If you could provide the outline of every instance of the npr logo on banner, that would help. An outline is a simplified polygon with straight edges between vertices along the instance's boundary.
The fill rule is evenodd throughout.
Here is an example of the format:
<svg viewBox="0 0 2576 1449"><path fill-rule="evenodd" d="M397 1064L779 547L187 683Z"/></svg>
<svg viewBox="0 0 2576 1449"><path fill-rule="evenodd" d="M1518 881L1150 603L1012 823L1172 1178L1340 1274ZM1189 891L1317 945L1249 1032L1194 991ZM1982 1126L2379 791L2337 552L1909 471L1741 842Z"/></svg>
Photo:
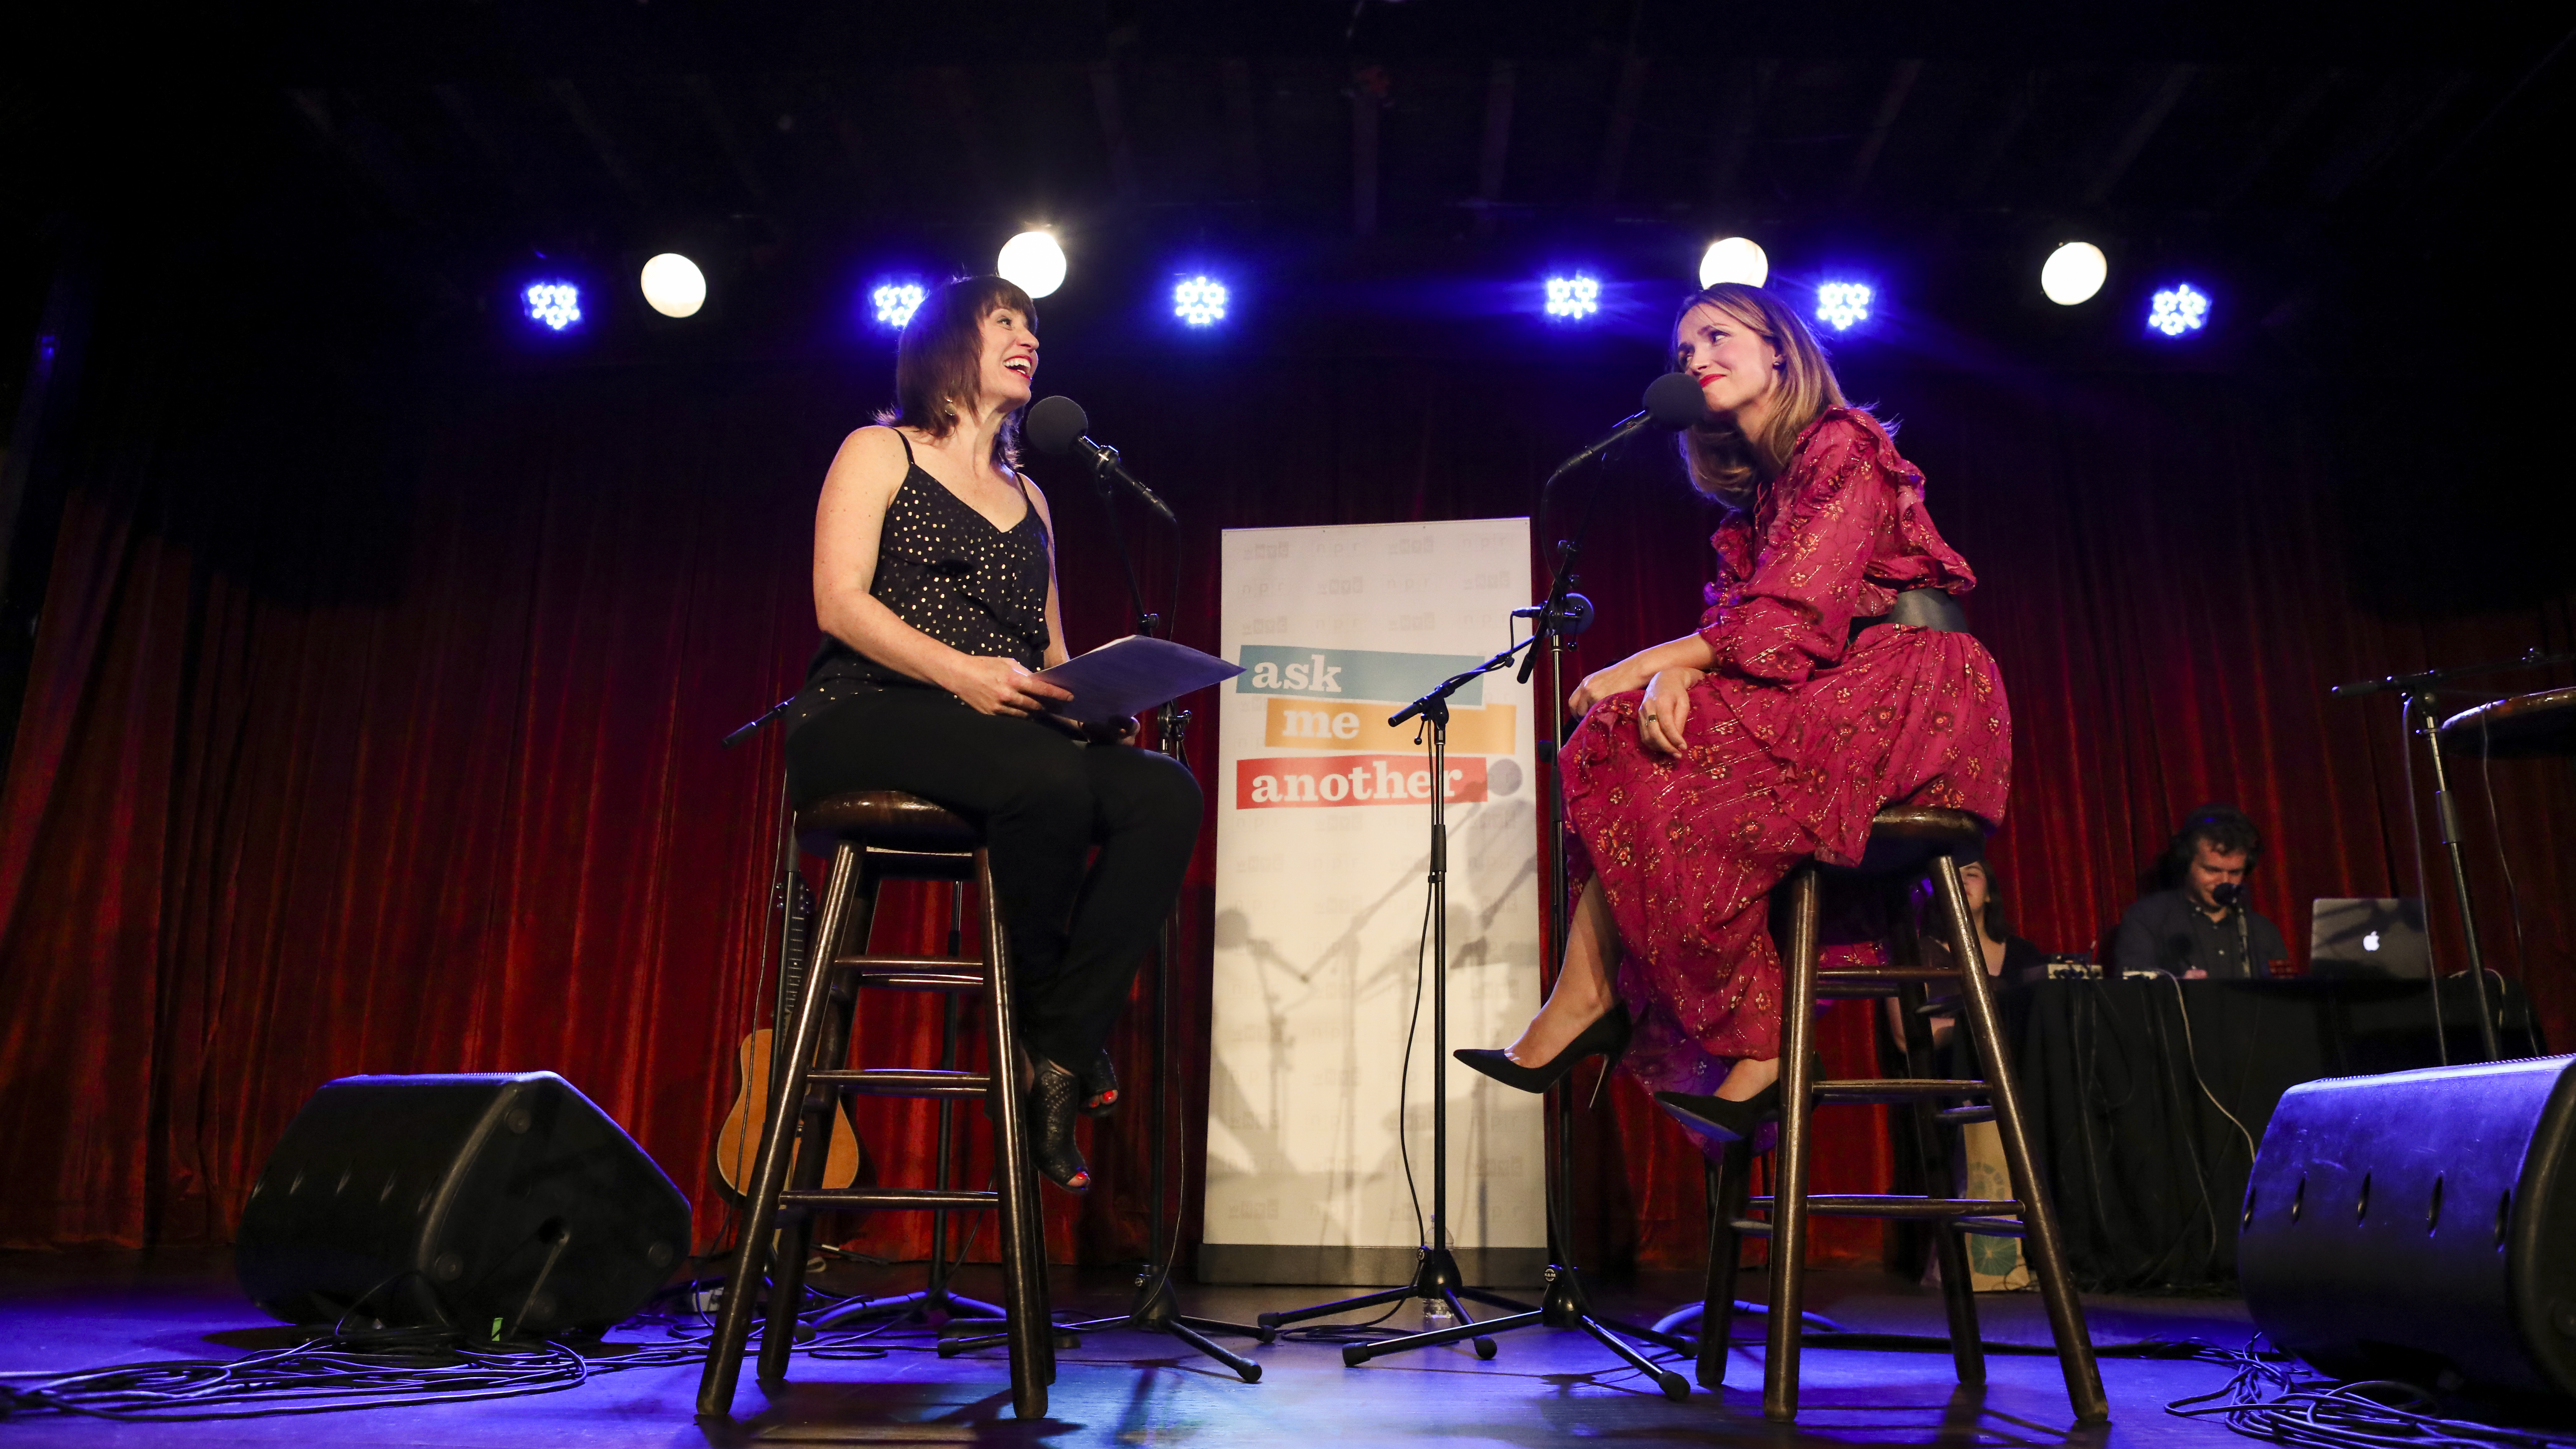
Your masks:
<svg viewBox="0 0 2576 1449"><path fill-rule="evenodd" d="M1427 802L1431 797L1432 773L1419 755L1372 754L1238 760L1235 808L1326 807ZM1487 761L1480 756L1453 757L1446 766L1446 802L1480 802L1487 799Z"/></svg>

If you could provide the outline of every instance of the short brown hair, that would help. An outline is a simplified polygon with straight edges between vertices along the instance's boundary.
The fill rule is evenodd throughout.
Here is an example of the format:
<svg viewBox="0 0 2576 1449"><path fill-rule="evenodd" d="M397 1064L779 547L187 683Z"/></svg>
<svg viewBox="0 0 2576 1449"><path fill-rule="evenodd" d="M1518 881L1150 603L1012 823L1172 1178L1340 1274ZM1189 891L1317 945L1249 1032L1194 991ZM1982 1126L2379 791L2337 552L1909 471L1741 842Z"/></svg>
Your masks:
<svg viewBox="0 0 2576 1449"><path fill-rule="evenodd" d="M973 396L980 378L981 322L995 311L1008 308L1022 313L1034 333L1038 319L1032 300L1021 287L997 275L962 278L932 290L903 329L896 354L896 406L878 414L880 424L910 428L932 439L945 438L957 426L957 399ZM995 436L995 462L1008 469L1016 466L1020 414L1014 412Z"/></svg>
<svg viewBox="0 0 2576 1449"><path fill-rule="evenodd" d="M1749 507L1755 483L1784 471L1800 434L1830 407L1848 406L1824 351L1795 312L1762 289L1739 283L1718 283L1685 298L1674 320L1673 347L1678 352L1680 324L1696 306L1712 304L1771 343L1782 359L1778 401L1759 436L1748 437L1730 420L1706 419L1682 431L1680 450L1694 486L1713 499L1739 510Z"/></svg>
<svg viewBox="0 0 2576 1449"><path fill-rule="evenodd" d="M2181 886L2203 843L2221 855L2245 855L2249 873L2262 857L2263 843L2260 832L2245 813L2232 805L2212 803L2194 809L2173 835L2158 866L2168 888Z"/></svg>

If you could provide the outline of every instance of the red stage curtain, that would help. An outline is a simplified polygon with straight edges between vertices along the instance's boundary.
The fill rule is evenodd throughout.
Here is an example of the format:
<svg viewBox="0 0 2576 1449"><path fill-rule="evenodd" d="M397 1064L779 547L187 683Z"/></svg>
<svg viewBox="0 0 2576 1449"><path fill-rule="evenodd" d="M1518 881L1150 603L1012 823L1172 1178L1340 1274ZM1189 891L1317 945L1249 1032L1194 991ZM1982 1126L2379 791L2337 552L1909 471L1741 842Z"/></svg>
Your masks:
<svg viewBox="0 0 2576 1449"><path fill-rule="evenodd" d="M103 324L77 416L39 442L68 491L27 707L0 795L0 1246L222 1241L277 1133L318 1082L345 1073L555 1068L626 1125L699 1203L701 1247L725 1236L706 1165L713 1125L734 1091L734 1042L766 1009L759 951L777 778L776 738L724 754L714 739L791 687L813 638L805 571L813 490L835 444L886 392L881 359L699 369L428 369L393 377L286 362L190 367ZM2055 951L2096 942L2181 811L2211 798L2244 804L2272 839L2254 896L2301 950L2308 897L2412 891L2391 706L2328 702L2332 680L2569 642L2559 586L2507 588L2457 554L2479 547L2514 568L2516 540L2438 528L2451 507L2406 475L2352 467L2356 433L2324 409L2209 376L2028 378L1923 370L1866 379L1907 420L1901 443L1931 478L1933 512L1985 581L1970 611L2001 662L2016 710L2017 792L1995 855L2018 928ZM1480 361L1466 398L1453 361L1082 358L1059 347L1049 369L1189 520L1180 637L1214 646L1218 528L1523 514L1553 459L1629 408L1638 362ZM1602 499L1584 582L1602 614L1579 657L1593 667L1692 624L1712 519L1659 448L1567 493ZM1579 1162L1586 1262L1696 1265L1703 1222L1697 1157L1633 1089L1618 1088ZM2468 800L2495 960L2521 971L2560 1041L2571 1026L2569 780L2556 763L2498 766L2493 789L2527 917L2527 964L2515 956L2481 790ZM1143 1123L1132 1110L1093 1137L1108 1186L1079 1207L1052 1193L1057 1253L1098 1261L1144 1250ZM1128 612L1097 506L1069 481L1056 487L1073 645L1125 633ZM1202 849L1179 974L1191 1170L1201 1135L1210 853ZM1819 1187L1882 1187L1890 1159L1879 1113L1849 1110L1820 1156ZM859 1113L875 1174L917 1182L925 1169L927 1108L875 1102ZM876 1060L930 1060L931 1004L901 1002L861 1029ZM853 1223L860 1245L905 1258L927 1251L919 1223ZM1868 1021L1845 1012L1826 1031L1837 1070L1868 1063ZM931 947L945 912L925 897L886 924ZM1879 1229L1838 1224L1820 1254L1873 1259ZM1131 1083L1149 1060L1137 1011L1116 1046ZM1170 553L1148 533L1139 566L1160 579Z"/></svg>

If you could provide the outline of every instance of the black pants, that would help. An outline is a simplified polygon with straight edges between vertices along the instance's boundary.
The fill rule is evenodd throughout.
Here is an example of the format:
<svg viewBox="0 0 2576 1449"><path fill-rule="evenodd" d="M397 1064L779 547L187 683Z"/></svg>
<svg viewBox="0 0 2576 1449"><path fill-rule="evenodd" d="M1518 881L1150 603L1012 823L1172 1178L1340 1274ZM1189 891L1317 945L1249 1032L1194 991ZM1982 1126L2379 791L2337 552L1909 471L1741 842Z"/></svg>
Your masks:
<svg viewBox="0 0 2576 1449"><path fill-rule="evenodd" d="M1035 720L979 714L943 690L890 688L842 701L799 727L785 745L790 796L800 806L833 793L891 789L921 796L978 822L986 835L997 896L1009 932L1022 1038L1033 1052L1068 1068L1081 1069L1103 1047L1182 884L1201 821L1202 795L1187 769L1162 754L1122 745L1085 745Z"/></svg>

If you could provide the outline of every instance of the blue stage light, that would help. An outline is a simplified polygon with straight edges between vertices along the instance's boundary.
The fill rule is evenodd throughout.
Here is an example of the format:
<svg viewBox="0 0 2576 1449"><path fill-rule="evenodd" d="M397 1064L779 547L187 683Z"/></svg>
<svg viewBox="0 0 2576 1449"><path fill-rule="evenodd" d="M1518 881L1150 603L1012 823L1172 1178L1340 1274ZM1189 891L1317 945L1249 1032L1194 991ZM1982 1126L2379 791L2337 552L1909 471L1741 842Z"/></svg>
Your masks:
<svg viewBox="0 0 2576 1449"><path fill-rule="evenodd" d="M1600 312L1600 283L1589 275L1578 273L1570 277L1552 276L1545 280L1545 312L1548 317L1561 320L1580 320Z"/></svg>
<svg viewBox="0 0 2576 1449"><path fill-rule="evenodd" d="M1221 282L1200 274L1179 282L1173 292L1174 315L1189 326L1206 327L1225 319L1230 298L1228 288Z"/></svg>
<svg viewBox="0 0 2576 1449"><path fill-rule="evenodd" d="M1818 302L1815 315L1818 320L1840 332L1845 332L1869 319L1874 298L1873 289L1863 282L1824 282L1817 289Z"/></svg>
<svg viewBox="0 0 2576 1449"><path fill-rule="evenodd" d="M529 283L522 294L526 315L532 321L559 333L579 324L583 319L578 286L570 281L549 280Z"/></svg>
<svg viewBox="0 0 2576 1449"><path fill-rule="evenodd" d="M2187 283L2178 283L2171 288L2153 294L2147 324L2150 329L2170 338L2178 338L2190 332L2201 330L2207 322L2211 304L2208 296Z"/></svg>
<svg viewBox="0 0 2576 1449"><path fill-rule="evenodd" d="M869 295L874 309L874 319L879 325L899 331L906 327L926 297L926 289L917 282L886 282L875 287Z"/></svg>

